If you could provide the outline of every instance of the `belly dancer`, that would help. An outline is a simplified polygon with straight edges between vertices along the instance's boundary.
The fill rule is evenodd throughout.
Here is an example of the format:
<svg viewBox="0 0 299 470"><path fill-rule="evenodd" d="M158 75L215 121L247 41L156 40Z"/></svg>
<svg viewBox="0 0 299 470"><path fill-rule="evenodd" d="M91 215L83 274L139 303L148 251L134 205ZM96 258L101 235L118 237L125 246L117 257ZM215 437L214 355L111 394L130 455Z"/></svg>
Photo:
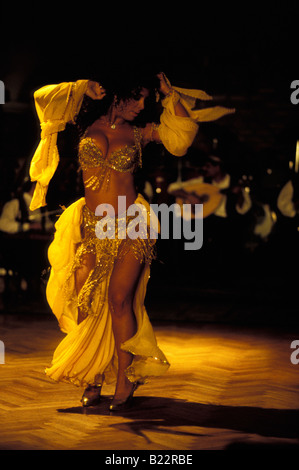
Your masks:
<svg viewBox="0 0 299 470"><path fill-rule="evenodd" d="M192 107L196 99L211 99L201 90L187 90L173 87L161 72L152 80L146 80L110 88L98 81L82 80L43 87L34 94L36 108L41 124L41 140L31 162L30 178L37 183L31 206L32 210L45 205L48 185L58 165L57 133L64 130L67 123L81 123L81 137L78 148L78 158L82 171L85 195L66 209L56 223L54 238L48 252L51 269L46 293L48 302L59 323L61 330L67 334L55 350L51 366L46 369L46 374L54 380L70 382L85 389L81 401L83 406L93 406L101 400L101 389L103 384L115 383L115 392L110 405L110 411L123 410L128 406L137 387L152 378L165 373L169 367L169 363L157 343L144 303L151 262L155 255L155 237L151 237L151 226L155 226L158 232L158 223L142 195L135 193L134 171L142 165L142 150L150 142L162 143L169 152L176 156L185 156L197 133L199 121L215 119L233 111L219 106L193 112ZM162 100L163 110L158 123L148 122L144 127L137 127L134 123L150 98L158 93ZM128 228L134 217L127 215L127 209L134 204L142 208L143 222L139 224L138 238L128 236ZM97 215L96 208L107 207L105 214L106 230L112 230L113 236L97 236L97 228L104 214ZM123 196L125 204L119 214L119 196ZM92 105L93 112L88 112L87 102Z"/></svg>

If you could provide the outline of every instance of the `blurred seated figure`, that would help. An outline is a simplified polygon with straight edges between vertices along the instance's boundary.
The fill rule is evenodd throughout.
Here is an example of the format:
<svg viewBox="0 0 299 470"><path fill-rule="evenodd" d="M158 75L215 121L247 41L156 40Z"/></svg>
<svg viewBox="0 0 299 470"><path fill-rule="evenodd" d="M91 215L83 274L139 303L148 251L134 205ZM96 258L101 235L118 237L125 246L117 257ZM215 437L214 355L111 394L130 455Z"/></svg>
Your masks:
<svg viewBox="0 0 299 470"><path fill-rule="evenodd" d="M219 156L212 154L206 158L197 176L186 181L171 183L168 188L168 193L175 197L178 204L203 204L203 246L198 255L203 269L203 264L212 271L218 269L220 276L224 276L228 269L234 269L233 261L237 261L243 248L247 222L246 216L252 207L252 203L248 187L244 188L242 184L228 172L224 162ZM183 256L186 260L186 252ZM192 255L194 261L194 252Z"/></svg>
<svg viewBox="0 0 299 470"><path fill-rule="evenodd" d="M26 181L23 185L21 191L11 200L4 204L0 220L0 247L1 289L3 295L5 299L10 305L17 300L19 295L29 295L32 299L41 294L41 274L49 266L46 257L47 249L50 239L53 224L49 217L39 209L32 211L29 208L33 195L35 184L30 181ZM3 309L3 298L0 303Z"/></svg>
<svg viewBox="0 0 299 470"><path fill-rule="evenodd" d="M52 229L53 225L49 218L41 213L40 209L31 212L29 208L35 187L35 184L30 181L26 181L23 185L22 189L16 196L16 197L9 201L4 205L0 219L0 231L9 234L16 234L22 232L27 232L30 230L42 230L44 227L46 231ZM44 217L46 221L42 221Z"/></svg>
<svg viewBox="0 0 299 470"><path fill-rule="evenodd" d="M277 221L277 217L275 212L271 208L270 204L261 202L256 202L254 205L253 216L254 214L254 221L253 234L261 239L261 240L268 241L268 237L270 236Z"/></svg>
<svg viewBox="0 0 299 470"><path fill-rule="evenodd" d="M279 251L281 255L281 264L293 273L298 265L298 250L299 228L299 173L294 173L282 187L277 198L277 207L279 211L278 215L279 217L279 230L276 235L277 241L279 244ZM289 269L291 265L294 269Z"/></svg>
<svg viewBox="0 0 299 470"><path fill-rule="evenodd" d="M293 218L298 214L299 206L298 183L298 176L297 176L287 182L282 188L278 196L277 202L277 206L283 216Z"/></svg>
<svg viewBox="0 0 299 470"><path fill-rule="evenodd" d="M168 192L176 198L183 199L184 203L195 204L204 204L204 217L214 214L215 216L225 218L233 212L243 215L248 212L251 207L251 200L248 191L239 184L234 182L230 174L228 173L222 160L219 156L211 155L207 159L201 169L201 175L186 181L172 183L168 188ZM219 201L213 211L214 204L211 204L211 200L217 192L207 186L206 183L218 189L219 195L216 200ZM209 205L210 209L205 213L205 205Z"/></svg>

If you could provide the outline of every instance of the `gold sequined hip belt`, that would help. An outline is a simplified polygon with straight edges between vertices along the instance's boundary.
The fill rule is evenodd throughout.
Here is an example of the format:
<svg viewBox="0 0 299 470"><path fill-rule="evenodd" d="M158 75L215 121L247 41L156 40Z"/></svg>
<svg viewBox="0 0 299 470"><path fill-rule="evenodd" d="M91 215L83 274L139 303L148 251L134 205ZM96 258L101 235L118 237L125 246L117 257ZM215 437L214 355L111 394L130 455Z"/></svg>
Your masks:
<svg viewBox="0 0 299 470"><path fill-rule="evenodd" d="M130 237L130 223L134 221L135 217L124 214L117 217L96 216L85 204L82 209L82 221L81 225L82 241L78 245L70 272L65 287L66 291L70 291L67 295L71 300L72 292L68 288L69 282L78 269L80 269L84 263L85 256L93 255L94 259L93 264L87 279L78 296L77 303L83 317L89 315L97 315L97 311L93 311L92 302L100 288L100 283L111 274L116 261L124 260L126 255L130 252L141 263L145 263L150 264L152 260L156 257L155 240L150 239L150 231L144 220L142 233L143 237ZM106 222L107 228L107 236L100 238L97 224ZM109 232L110 227L112 232L114 227L114 237Z"/></svg>
<svg viewBox="0 0 299 470"><path fill-rule="evenodd" d="M100 240L107 239L123 240L128 238L132 240L135 240L139 238L144 239L149 239L150 235L150 228L145 217L141 216L137 218L135 215L128 215L126 212L120 215L115 216L108 216L107 214L103 216L98 216L85 205L83 208L83 222L81 226L82 238L92 238L96 237Z"/></svg>

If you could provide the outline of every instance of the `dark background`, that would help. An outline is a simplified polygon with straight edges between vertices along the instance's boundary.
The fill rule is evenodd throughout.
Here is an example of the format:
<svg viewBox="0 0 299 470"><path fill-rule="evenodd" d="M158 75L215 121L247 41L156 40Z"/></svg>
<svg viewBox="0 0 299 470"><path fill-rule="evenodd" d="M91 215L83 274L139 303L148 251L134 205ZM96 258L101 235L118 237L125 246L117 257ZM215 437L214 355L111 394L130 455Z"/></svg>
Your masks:
<svg viewBox="0 0 299 470"><path fill-rule="evenodd" d="M151 3L113 5L64 3L39 5L33 2L22 5L6 4L2 9L1 26L2 34L1 47L0 78L5 84L6 102L0 109L1 128L0 135L0 206L11 198L21 183L39 139L39 127L34 110L33 91L46 84L98 76L108 68L126 73L126 67L135 67L165 72L173 85L202 89L213 96L218 104L236 108L236 113L213 123L201 126L198 138L190 152L183 160L183 172L190 157L194 160L203 140L217 139L231 172L250 184L251 196L257 204L267 203L276 214L277 222L266 241L252 236L251 219L245 222L245 236L237 250L231 249L224 260L206 249L205 238L203 249L196 253L183 251L182 243L163 241L158 244L159 258L153 265L153 273L148 292L148 302L154 319L190 322L210 321L288 326L297 324L298 217L291 220L281 216L276 206L279 191L287 181L295 176L289 164L295 160L296 143L299 138L299 107L290 103L291 81L299 79L298 60L298 8L295 2L273 2L269 4L202 4L190 3L166 5ZM22 263L36 279L36 285L31 293L12 291L3 293L2 309L6 312L48 311L40 274L47 266L46 251L50 238L30 241L20 252L28 254ZM50 208L71 202L81 196L73 151L69 142L71 135L60 136L61 164L50 189ZM178 177L178 163L176 159L158 149L149 149L144 157L144 172L156 190L156 177L162 175L164 182L154 202L169 201L166 191L167 185Z"/></svg>

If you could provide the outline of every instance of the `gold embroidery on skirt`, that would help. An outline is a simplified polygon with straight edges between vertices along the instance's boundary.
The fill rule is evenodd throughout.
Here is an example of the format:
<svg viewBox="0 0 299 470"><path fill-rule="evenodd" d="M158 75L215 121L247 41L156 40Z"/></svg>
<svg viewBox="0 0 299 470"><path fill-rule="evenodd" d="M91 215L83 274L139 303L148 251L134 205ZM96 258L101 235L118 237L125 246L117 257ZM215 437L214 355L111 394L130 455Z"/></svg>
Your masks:
<svg viewBox="0 0 299 470"><path fill-rule="evenodd" d="M156 256L155 240L150 240L149 227L145 222L144 227L138 232L141 236L137 238L130 238L127 234L127 230L129 223L136 217L124 215L113 218L107 225L108 229L111 222L115 228L115 233L113 237L98 238L96 235L96 225L103 217L97 217L87 206L83 206L83 221L81 225L82 241L78 246L65 286L65 292L67 299L72 302L77 298L77 304L83 319L90 315L98 315L92 309L92 302L101 281L107 276L111 275L115 261L124 259L126 254L131 252L140 263L145 263L150 264ZM95 264L78 295L74 291L74 284L70 282L77 269L81 267L83 258L87 254L91 254L95 255ZM108 300L103 298L102 302Z"/></svg>

